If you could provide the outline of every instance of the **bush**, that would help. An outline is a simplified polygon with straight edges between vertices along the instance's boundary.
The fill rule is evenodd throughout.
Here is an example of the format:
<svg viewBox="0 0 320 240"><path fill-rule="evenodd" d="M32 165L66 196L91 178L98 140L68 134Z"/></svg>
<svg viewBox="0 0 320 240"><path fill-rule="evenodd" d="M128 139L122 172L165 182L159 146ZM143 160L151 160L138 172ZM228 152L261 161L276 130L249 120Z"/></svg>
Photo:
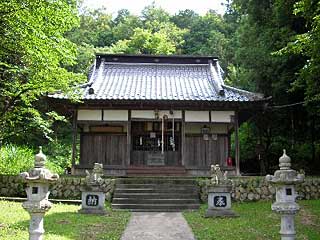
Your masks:
<svg viewBox="0 0 320 240"><path fill-rule="evenodd" d="M65 143L55 140L51 142L50 142L45 146L43 146L43 151L47 156L47 161L48 159L47 166L48 168L56 173L60 174L64 173L64 171L67 167L71 167L72 146L68 143Z"/></svg>
<svg viewBox="0 0 320 240"><path fill-rule="evenodd" d="M0 148L0 170L1 174L16 175L33 167L34 161L34 155L33 150L27 147L23 146L17 146L9 144L5 145Z"/></svg>
<svg viewBox="0 0 320 240"><path fill-rule="evenodd" d="M10 175L17 175L22 172L27 171L34 167L34 155L39 151L26 146L19 146L11 144L6 144L8 145L3 145L0 149L0 173ZM71 149L69 146L56 142L52 142L43 148L43 153L47 156L47 160L45 164L48 169L55 173L62 174L64 173L65 168L71 166Z"/></svg>

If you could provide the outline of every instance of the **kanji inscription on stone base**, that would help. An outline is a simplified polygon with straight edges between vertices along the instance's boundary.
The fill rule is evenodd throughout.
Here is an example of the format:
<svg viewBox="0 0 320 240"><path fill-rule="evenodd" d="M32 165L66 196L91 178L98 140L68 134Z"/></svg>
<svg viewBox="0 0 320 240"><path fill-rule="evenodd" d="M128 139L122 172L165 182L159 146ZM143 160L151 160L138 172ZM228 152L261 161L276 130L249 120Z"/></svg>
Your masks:
<svg viewBox="0 0 320 240"><path fill-rule="evenodd" d="M86 197L86 205L89 206L98 206L99 204L99 197L98 195L94 195L88 194Z"/></svg>
<svg viewBox="0 0 320 240"><path fill-rule="evenodd" d="M214 201L213 205L217 208L222 207L226 207L227 205L227 200L226 196L215 196L213 199L213 203Z"/></svg>

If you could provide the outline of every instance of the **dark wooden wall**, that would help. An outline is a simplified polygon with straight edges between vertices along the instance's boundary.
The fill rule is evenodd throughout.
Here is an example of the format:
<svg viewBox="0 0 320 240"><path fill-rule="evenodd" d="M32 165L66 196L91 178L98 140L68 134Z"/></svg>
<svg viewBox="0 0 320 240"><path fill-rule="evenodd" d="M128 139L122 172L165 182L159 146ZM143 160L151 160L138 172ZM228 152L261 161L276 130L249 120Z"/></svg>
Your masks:
<svg viewBox="0 0 320 240"><path fill-rule="evenodd" d="M126 166L127 156L127 134L86 133L82 133L80 140L80 165L91 167L96 161L107 166ZM226 166L226 160L229 154L228 149L229 149L228 136L226 135L218 135L218 139L214 141L211 137L209 140L203 140L203 135L196 135L186 135L185 140L185 150L184 161L186 167L208 167L212 164L218 164L221 166ZM131 151L131 165L147 165L147 159L148 151ZM173 152L169 151L165 153L165 165L170 166L176 166L181 165L181 155L180 151Z"/></svg>
<svg viewBox="0 0 320 240"><path fill-rule="evenodd" d="M218 135L218 139L214 140L210 137L209 140L203 140L203 136L197 135L186 135L185 140L185 156L184 154L185 162L185 166L194 167L207 167L213 164L218 164L221 166L226 166L226 160L229 154L228 151L229 147L228 146L228 135Z"/></svg>
<svg viewBox="0 0 320 240"><path fill-rule="evenodd" d="M127 134L109 134L101 133L97 134L97 133L93 134L93 133L88 134L82 133L80 140L80 165L87 165L92 166L96 162L101 163L104 165L117 165L117 166L121 165L125 166L127 157Z"/></svg>

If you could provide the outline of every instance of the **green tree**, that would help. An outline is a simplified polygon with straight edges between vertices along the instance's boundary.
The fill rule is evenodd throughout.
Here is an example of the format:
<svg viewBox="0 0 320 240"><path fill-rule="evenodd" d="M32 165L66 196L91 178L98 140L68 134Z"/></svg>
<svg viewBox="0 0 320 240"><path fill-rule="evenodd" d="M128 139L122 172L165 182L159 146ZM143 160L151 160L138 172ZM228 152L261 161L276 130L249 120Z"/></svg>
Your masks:
<svg viewBox="0 0 320 240"><path fill-rule="evenodd" d="M128 35L125 34L121 35L125 38L119 40L108 49L108 52L115 53L147 54L171 54L179 52L179 49L184 43L183 37L187 30L178 28L174 23L170 22L170 15L164 10L160 8L156 8L154 4L146 7L142 12L142 21L139 21L135 18L127 14L124 16L118 17L116 23L119 23L113 28L115 36L119 36L118 31L119 29L123 29L124 26L129 27L141 26L143 27L138 27L125 31Z"/></svg>
<svg viewBox="0 0 320 240"><path fill-rule="evenodd" d="M43 0L39 1L32 1L8 0L0 3L0 99L0 141L6 141L14 136L20 138L21 140L26 139L36 130L42 130L46 136L50 131L49 126L52 120L59 118L55 113L40 113L39 108L45 109L39 105L38 99L48 92L59 90L66 92L70 92L72 86L81 80L81 76L68 71L61 65L68 65L73 63L76 51L75 46L70 41L63 37L64 33L73 27L78 24L77 12L75 1L65 0L47 1Z"/></svg>
<svg viewBox="0 0 320 240"><path fill-rule="evenodd" d="M223 18L215 12L211 11L207 12L204 16L198 16L192 12L186 11L188 12L181 12L174 17L174 21L179 23L182 27L183 25L184 19L188 16L192 17L192 21L190 22L185 21L189 31L185 34L185 43L182 49L182 53L186 54L197 55L213 55L219 57L223 67L225 68L228 62L226 52L229 40L228 41L226 26Z"/></svg>
<svg viewBox="0 0 320 240"><path fill-rule="evenodd" d="M305 21L305 31L294 36L293 41L289 41L288 45L278 52L282 55L289 55L293 56L297 55L301 55L305 57L303 65L299 71L299 78L291 85L293 86L292 90L303 89L305 93L305 99L310 107L319 112L320 108L316 108L312 107L319 104L320 98L319 82L320 70L320 54L319 56L320 48L320 2L308 0L301 0L294 5L294 15L302 17Z"/></svg>
<svg viewBox="0 0 320 240"><path fill-rule="evenodd" d="M253 156L254 150L259 145L262 157L260 164L261 169L265 168L267 171L277 163L277 159L281 153L281 148L287 148L295 162L300 161L300 167L312 166L309 170L315 171L316 147L318 137L316 129L319 123L309 110L301 105L293 103L304 101L305 87L292 87L299 83L298 72L305 64L308 57L298 50L293 54L284 54L280 55L275 53L287 46L287 43L309 30L304 26L305 18L293 14L296 0L256 1L234 0L231 5L232 10L229 14L236 18L229 18L228 21L238 22L234 36L231 40L235 55L229 68L228 79L236 86L263 93L267 96L272 96L273 104L266 108L265 112L256 116L250 124L249 131L253 131L251 153L246 154ZM303 150L310 143L314 146L313 154ZM288 47L298 47L290 43ZM272 105L285 105L282 107L277 107ZM286 47L282 52L288 51Z"/></svg>
<svg viewBox="0 0 320 240"><path fill-rule="evenodd" d="M142 28L143 26L142 20L137 16L131 15L129 11L127 10L120 10L118 13L117 17L114 19L113 23L112 32L113 40L112 44L120 40L128 39L134 34L134 30L137 28Z"/></svg>
<svg viewBox="0 0 320 240"><path fill-rule="evenodd" d="M175 40L180 36L184 31L172 29L173 32L170 33L170 37L167 33L166 30L161 29L160 31L154 33L148 29L135 28L133 36L129 39L121 40L116 43L109 48L109 52L116 53L144 54L172 54L176 52L176 44ZM176 39L170 39L171 36Z"/></svg>
<svg viewBox="0 0 320 240"><path fill-rule="evenodd" d="M200 17L199 14L198 14L192 10L188 9L184 10L182 10L178 12L179 13L171 17L171 21L178 27L184 29L191 29L191 28L194 24Z"/></svg>
<svg viewBox="0 0 320 240"><path fill-rule="evenodd" d="M75 26L69 31L65 33L65 37L78 45L88 44L97 47L103 47L112 43L113 43L113 37L111 33L112 17L111 15L106 13L106 9L102 8L93 10L90 10L86 8L81 8L80 21L80 26Z"/></svg>

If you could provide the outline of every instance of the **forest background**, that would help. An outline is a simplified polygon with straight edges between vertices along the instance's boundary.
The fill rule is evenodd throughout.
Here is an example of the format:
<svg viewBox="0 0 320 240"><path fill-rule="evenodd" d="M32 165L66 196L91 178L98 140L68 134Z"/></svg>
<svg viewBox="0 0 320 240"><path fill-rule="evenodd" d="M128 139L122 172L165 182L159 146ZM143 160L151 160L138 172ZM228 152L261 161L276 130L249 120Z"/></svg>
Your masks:
<svg viewBox="0 0 320 240"><path fill-rule="evenodd" d="M49 167L60 173L71 164L71 125L69 120L50 110L45 100L46 93L59 90L69 93L80 83L86 81L86 76L96 53L161 54L213 55L219 57L221 65L225 73L225 82L232 86L260 93L273 97L269 104L240 128L241 169L248 174L264 174L275 169L283 148L287 149L295 168L304 170L309 174L320 174L320 168L320 44L320 2L315 0L271 0L267 1L253 0L235 0L226 2L226 12L222 15L212 10L203 15L199 15L191 9L181 11L173 15L153 4L145 7L139 16L131 14L127 9L120 10L115 17L109 14L103 9L90 10L74 0L9 0L0 2L0 172L4 174L15 174L30 167L33 161L33 155L38 145L43 145L45 153L49 156Z"/></svg>

